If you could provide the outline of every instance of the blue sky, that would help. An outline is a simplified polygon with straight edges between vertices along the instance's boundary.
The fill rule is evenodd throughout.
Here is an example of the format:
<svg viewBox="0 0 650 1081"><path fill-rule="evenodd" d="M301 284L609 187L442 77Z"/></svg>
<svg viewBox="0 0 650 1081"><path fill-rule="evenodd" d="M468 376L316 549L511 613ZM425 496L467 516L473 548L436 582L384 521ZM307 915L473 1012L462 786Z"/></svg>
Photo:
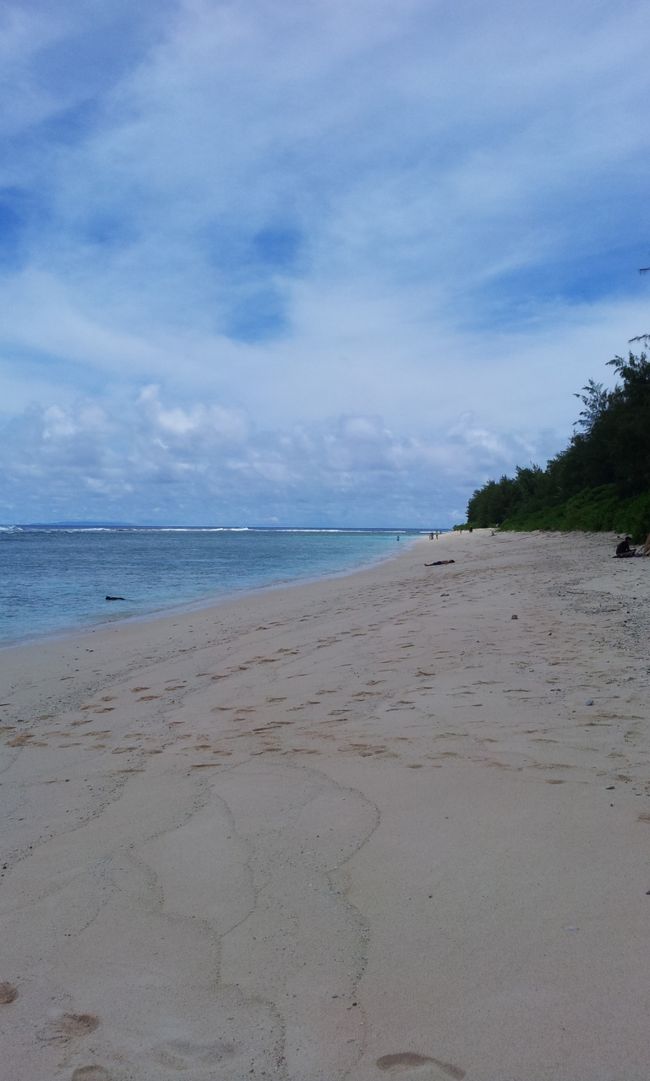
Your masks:
<svg viewBox="0 0 650 1081"><path fill-rule="evenodd" d="M93 518L207 524L447 525L461 520L472 489L519 464L543 463L566 443L578 409L573 395L590 377L607 381L606 361L650 326L650 284L636 269L650 263L647 193L650 136L647 5L638 2L491 3L412 0L247 1L178 0L5 2L0 13L1 128L0 161L0 522Z"/></svg>

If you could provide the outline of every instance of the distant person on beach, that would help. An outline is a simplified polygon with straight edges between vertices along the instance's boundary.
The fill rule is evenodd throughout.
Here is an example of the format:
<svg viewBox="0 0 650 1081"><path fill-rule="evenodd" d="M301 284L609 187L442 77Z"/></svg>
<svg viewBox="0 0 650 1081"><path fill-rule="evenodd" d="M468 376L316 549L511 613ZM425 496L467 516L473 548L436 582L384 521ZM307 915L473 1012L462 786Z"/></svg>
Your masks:
<svg viewBox="0 0 650 1081"><path fill-rule="evenodd" d="M636 555L636 549L631 547L630 544L631 537L627 536L617 545L615 553L616 557L623 558L634 556Z"/></svg>

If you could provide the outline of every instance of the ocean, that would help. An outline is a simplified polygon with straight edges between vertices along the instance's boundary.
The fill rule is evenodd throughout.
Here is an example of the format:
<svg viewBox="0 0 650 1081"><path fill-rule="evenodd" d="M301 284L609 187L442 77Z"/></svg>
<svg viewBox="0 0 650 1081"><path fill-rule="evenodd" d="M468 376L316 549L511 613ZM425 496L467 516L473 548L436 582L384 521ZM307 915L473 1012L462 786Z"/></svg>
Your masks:
<svg viewBox="0 0 650 1081"><path fill-rule="evenodd" d="M387 557L396 551L398 533L394 530L279 529L247 528L193 528L0 526L0 646L20 641L185 606L218 600L256 589L347 572ZM402 530L400 543L422 534L421 530ZM106 596L123 598L108 602Z"/></svg>

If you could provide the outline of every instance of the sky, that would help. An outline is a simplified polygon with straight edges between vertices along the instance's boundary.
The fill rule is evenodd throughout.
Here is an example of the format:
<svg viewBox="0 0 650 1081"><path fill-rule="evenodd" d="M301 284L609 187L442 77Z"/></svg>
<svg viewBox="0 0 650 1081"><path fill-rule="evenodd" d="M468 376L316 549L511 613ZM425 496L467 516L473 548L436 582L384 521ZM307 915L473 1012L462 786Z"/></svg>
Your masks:
<svg viewBox="0 0 650 1081"><path fill-rule="evenodd" d="M468 496L487 480L551 457L566 445L580 407L573 396L591 378L611 384L610 357L627 352L629 338L650 331L650 280L637 272L650 263L648 210L650 30L645 2L590 0L492 0L156 0L3 0L0 17L0 522L104 520L152 524L240 525L447 526L464 520Z"/></svg>

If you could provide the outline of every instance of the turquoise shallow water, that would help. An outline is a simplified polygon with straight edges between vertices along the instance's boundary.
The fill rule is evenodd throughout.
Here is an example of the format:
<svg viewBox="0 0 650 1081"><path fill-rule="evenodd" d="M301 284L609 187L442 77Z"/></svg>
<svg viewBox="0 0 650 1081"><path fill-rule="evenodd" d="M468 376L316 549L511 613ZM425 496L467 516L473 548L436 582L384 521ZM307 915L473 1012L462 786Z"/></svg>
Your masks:
<svg viewBox="0 0 650 1081"><path fill-rule="evenodd" d="M258 588L321 577L358 568L393 554L398 543L396 531L368 530L209 529L1 527L0 532L0 645L113 620L151 613L178 605L223 598ZM400 533L401 543L420 534L420 530ZM106 602L106 595L121 596L125 600Z"/></svg>

